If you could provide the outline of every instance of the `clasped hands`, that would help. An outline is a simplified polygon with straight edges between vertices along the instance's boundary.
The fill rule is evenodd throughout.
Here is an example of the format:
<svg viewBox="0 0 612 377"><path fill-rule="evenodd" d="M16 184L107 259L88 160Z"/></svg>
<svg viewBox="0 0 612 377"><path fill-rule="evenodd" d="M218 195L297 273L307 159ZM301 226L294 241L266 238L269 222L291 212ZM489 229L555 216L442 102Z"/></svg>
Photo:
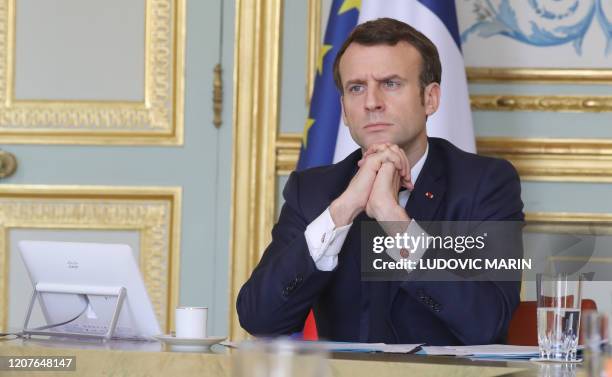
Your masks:
<svg viewBox="0 0 612 377"><path fill-rule="evenodd" d="M364 210L369 217L381 221L409 221L410 219L402 206L398 202L398 193L401 186L411 190L414 186L411 180L410 165L404 151L395 144L386 143L371 145L363 155L362 159L358 162L359 170L350 182L346 190L335 200L330 204L330 213L336 227L347 225L353 222L354 218Z"/></svg>

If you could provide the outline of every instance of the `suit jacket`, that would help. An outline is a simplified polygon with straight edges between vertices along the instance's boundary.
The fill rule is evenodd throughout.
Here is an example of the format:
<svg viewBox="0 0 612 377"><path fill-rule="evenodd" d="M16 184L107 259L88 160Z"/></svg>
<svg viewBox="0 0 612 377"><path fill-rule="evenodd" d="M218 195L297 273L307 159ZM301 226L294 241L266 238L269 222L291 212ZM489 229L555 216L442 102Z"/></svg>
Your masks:
<svg viewBox="0 0 612 377"><path fill-rule="evenodd" d="M301 331L310 309L314 309L319 336L329 340L396 343L426 343L435 345L503 343L513 311L519 303L520 281L495 282L491 281L436 282L426 281L384 282L361 282L360 249L360 221L370 220L363 212L355 219L338 257L338 265L334 271L319 271L310 256L304 234L307 225L319 216L346 188L357 170L357 162L361 157L361 150L357 150L339 163L292 173L283 192L285 200L279 219L272 231L272 240L251 276L241 289L237 301L237 309L241 326L252 334L260 336L287 334ZM511 164L504 160L484 157L462 151L443 139L429 138L429 153L406 206L409 217L418 220L523 220L519 177Z"/></svg>

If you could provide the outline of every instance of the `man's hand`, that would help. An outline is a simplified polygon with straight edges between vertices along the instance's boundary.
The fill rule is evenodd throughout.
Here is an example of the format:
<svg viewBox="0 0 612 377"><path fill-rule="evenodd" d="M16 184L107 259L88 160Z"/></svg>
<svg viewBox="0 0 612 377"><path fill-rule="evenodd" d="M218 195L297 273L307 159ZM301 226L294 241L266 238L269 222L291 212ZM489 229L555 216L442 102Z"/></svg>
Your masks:
<svg viewBox="0 0 612 377"><path fill-rule="evenodd" d="M358 166L361 166L369 156L383 152L391 151L391 154L385 153L381 156L383 158L383 162L395 162L388 156L397 156L402 161L400 165L402 168L395 164L401 179L401 186L404 187L410 191L414 188L414 186L411 180L411 167L405 154L397 145L388 143L383 144L375 144L369 147L362 157L362 159L358 162Z"/></svg>
<svg viewBox="0 0 612 377"><path fill-rule="evenodd" d="M410 167L404 152L398 147L394 145L384 144L372 145L364 154L364 157L358 163L359 169L357 173L353 178L344 192L335 200L330 204L330 213L334 224L338 227L350 224L359 213L366 209L378 173L384 163L389 163L392 168L401 179L402 185L410 189L413 187L410 181ZM389 186L393 175L388 174ZM395 202L397 205L397 189L395 195ZM387 183L387 178L381 181ZM383 211L388 207L383 206Z"/></svg>
<svg viewBox="0 0 612 377"><path fill-rule="evenodd" d="M368 216L379 221L409 221L410 219L407 215L405 209L398 204L398 193L400 186L400 173L391 162L384 162L378 172L366 205L366 212Z"/></svg>

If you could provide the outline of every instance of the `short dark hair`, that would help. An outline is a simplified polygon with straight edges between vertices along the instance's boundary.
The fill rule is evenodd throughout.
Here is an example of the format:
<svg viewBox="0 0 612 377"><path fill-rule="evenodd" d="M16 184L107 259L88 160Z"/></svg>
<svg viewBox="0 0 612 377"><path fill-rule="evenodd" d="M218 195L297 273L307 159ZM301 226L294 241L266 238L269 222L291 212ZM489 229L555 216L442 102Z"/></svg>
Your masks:
<svg viewBox="0 0 612 377"><path fill-rule="evenodd" d="M433 82L440 84L442 68L437 48L426 36L414 28L407 24L398 20L390 18L380 18L359 25L352 31L339 50L335 58L333 69L334 81L340 93L343 93L342 83L339 68L340 61L345 51L351 43L355 43L367 46L381 45L382 44L393 46L401 41L405 41L418 50L421 56L421 70L419 78L421 93L423 95L425 87Z"/></svg>

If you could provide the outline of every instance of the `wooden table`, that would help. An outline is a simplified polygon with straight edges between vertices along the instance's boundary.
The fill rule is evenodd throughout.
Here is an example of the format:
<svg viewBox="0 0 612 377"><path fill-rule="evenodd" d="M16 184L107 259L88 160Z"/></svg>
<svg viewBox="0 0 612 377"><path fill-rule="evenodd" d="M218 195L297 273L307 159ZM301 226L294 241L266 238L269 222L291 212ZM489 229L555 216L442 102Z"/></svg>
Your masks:
<svg viewBox="0 0 612 377"><path fill-rule="evenodd" d="M154 342L111 341L106 343L48 340L0 340L0 356L76 356L76 370L63 372L46 372L0 371L0 376L90 376L165 376L180 377L193 375L204 376L231 376L232 358L233 351L221 346L214 346L209 353L194 353L172 352L166 349L164 345ZM587 376L586 370L581 365L569 367L561 364L541 364L529 362L481 361L473 361L463 358L396 354L336 353L329 356L329 368L332 376L367 377L423 376L468 377L472 376L481 377L506 376L525 377L532 376L557 377Z"/></svg>

